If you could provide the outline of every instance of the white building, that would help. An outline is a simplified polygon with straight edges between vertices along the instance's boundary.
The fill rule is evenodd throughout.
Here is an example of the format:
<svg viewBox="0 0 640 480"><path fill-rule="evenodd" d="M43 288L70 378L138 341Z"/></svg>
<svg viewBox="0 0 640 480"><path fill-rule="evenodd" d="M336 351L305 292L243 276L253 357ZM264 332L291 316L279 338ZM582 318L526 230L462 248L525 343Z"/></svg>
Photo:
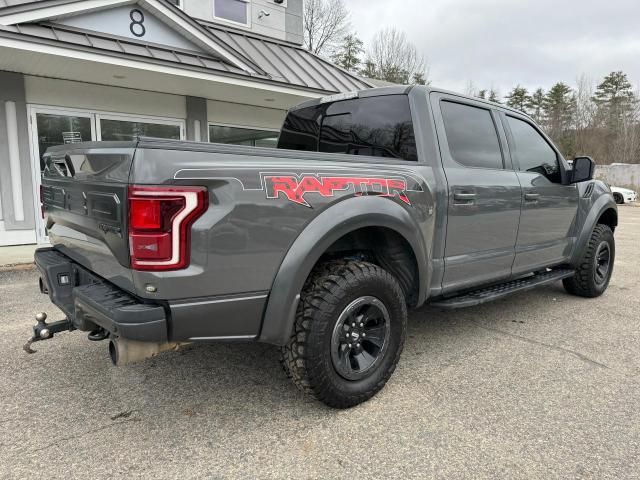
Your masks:
<svg viewBox="0 0 640 480"><path fill-rule="evenodd" d="M44 242L45 236L38 200L41 154L51 145L93 140L127 140L139 135L274 147L286 109L306 99L370 87L366 82L302 49L302 0L82 0L0 0L0 246Z"/></svg>

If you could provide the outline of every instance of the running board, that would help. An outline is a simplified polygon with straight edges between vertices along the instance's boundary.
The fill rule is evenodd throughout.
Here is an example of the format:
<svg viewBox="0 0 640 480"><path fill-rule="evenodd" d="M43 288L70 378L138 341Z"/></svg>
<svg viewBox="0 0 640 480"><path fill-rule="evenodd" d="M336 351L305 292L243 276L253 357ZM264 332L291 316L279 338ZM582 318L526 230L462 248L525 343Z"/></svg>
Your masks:
<svg viewBox="0 0 640 480"><path fill-rule="evenodd" d="M535 274L530 276L483 288L457 296L433 302L430 305L446 309L455 309L479 305L485 303L496 300L517 292L527 291L540 286L550 284L562 279L570 277L574 275L575 271L571 269L558 269Z"/></svg>

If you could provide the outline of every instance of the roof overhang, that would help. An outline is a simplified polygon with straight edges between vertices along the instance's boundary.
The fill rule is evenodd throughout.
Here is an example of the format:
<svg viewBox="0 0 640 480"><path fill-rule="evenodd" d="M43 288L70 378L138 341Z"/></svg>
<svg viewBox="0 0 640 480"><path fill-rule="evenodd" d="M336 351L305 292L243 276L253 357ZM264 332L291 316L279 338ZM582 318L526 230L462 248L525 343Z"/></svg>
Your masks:
<svg viewBox="0 0 640 480"><path fill-rule="evenodd" d="M321 96L324 92L310 89L294 88L274 82L242 75L227 74L160 62L152 63L146 60L107 54L78 48L70 48L18 36L0 30L0 63L2 69L30 75L166 93L202 97L210 99L273 108L285 109L302 101Z"/></svg>
<svg viewBox="0 0 640 480"><path fill-rule="evenodd" d="M196 45L206 51L251 74L263 73L251 60L221 42L206 29L176 7L168 2L160 0L45 0L0 9L0 25L14 25L50 21L130 4L137 4L150 11L159 19L170 26Z"/></svg>

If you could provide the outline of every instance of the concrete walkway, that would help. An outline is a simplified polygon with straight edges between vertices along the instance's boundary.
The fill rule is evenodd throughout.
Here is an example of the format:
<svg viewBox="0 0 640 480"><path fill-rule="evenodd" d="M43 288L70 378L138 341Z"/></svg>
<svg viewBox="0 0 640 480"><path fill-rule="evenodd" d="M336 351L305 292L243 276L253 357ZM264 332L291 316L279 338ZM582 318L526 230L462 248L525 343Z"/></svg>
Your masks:
<svg viewBox="0 0 640 480"><path fill-rule="evenodd" d="M40 246L36 245L22 245L16 246L0 247L0 268L19 265L32 264L34 260L34 252Z"/></svg>

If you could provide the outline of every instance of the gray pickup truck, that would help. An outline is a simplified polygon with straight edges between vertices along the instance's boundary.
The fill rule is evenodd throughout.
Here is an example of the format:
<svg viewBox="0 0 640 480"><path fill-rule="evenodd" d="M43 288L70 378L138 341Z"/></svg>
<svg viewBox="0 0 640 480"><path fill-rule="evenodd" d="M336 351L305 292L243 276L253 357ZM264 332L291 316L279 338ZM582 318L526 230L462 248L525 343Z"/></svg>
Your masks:
<svg viewBox="0 0 640 480"><path fill-rule="evenodd" d="M399 360L406 334L407 310L429 304L445 309L473 306L561 279L570 294L596 298L607 289L614 265L617 212L612 193L604 183L593 180L594 161L587 157L576 158L571 166L531 119L517 111L476 99L425 87L389 87L306 102L288 112L276 149L140 138L126 143L88 143L51 148L46 154L41 199L52 247L38 250L34 259L41 273L40 287L67 318L47 324L45 314L38 314L32 342L50 338L64 329L87 331L91 340L107 340L114 364L126 364L190 342L237 341L265 342L281 347L283 368L297 386L333 408L348 408L371 398L385 385Z"/></svg>

